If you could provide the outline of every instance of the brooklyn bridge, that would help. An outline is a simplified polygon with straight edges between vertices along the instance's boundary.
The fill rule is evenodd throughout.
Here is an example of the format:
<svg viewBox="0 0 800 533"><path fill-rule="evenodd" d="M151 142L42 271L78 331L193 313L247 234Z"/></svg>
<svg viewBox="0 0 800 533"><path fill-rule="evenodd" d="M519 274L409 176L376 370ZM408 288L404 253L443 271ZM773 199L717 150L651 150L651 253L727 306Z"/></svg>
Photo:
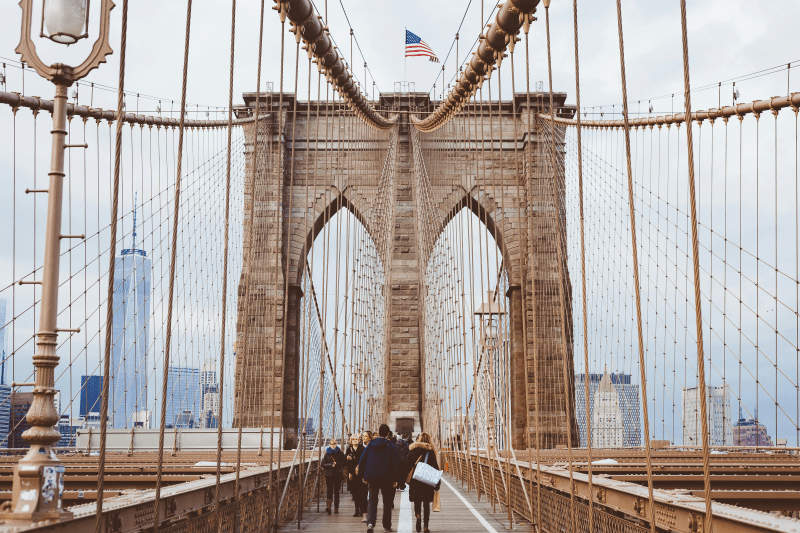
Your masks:
<svg viewBox="0 0 800 533"><path fill-rule="evenodd" d="M431 531L640 532L800 532L800 187L798 177L798 93L792 92L794 61L774 67L774 53L748 74L729 63L720 82L693 66L693 58L722 53L691 31L696 2L673 0L665 33L679 63L661 75L665 94L642 100L627 93L644 74L624 62L643 39L640 31L630 38L635 0L610 0L590 11L612 23L602 29L614 46L601 52L578 3L543 0L470 1L433 15L457 29L439 57L412 32L405 42L428 50L437 77L429 92L406 80L380 89L365 56L380 54L351 21L353 2L286 0L171 4L172 54L181 61L168 71L141 70L135 51L161 38L144 27L127 0L23 0L0 10L22 32L13 52L0 40L0 171L2 182L0 245L0 532L37 531L81 532L348 531L365 528L353 477L337 488L333 515L323 464L330 446L347 447L386 424L398 441L430 434L442 475ZM414 498L400 478L391 514L395 531L412 531ZM603 85L618 104L581 89L581 64L603 63ZM136 92L144 77L172 78L179 93L165 99ZM213 106L192 103L193 85L218 82L228 89ZM740 96L754 79L782 92ZM200 61L189 50L208 43L223 55ZM244 42L235 25L246 18L256 30ZM554 86L553 68L569 74L569 84ZM242 70L253 82L237 91ZM717 105L696 110L691 98ZM213 32L196 20L216 20Z"/></svg>

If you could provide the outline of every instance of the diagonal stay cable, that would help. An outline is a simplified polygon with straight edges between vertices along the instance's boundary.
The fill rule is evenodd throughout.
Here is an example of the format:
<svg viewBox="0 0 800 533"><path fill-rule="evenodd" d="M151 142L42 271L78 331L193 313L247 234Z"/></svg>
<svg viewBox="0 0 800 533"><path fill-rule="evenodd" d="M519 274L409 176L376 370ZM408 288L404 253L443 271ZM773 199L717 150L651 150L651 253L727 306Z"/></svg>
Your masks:
<svg viewBox="0 0 800 533"><path fill-rule="evenodd" d="M469 51L461 62L458 66L461 67L466 63L469 57L469 52L472 52L480 40L480 38L483 34L483 31L475 40ZM492 18L496 10L500 4L500 1L498 0L486 19L483 23L482 28L484 28ZM455 72L451 78L450 83L455 79L458 74L459 70L457 68ZM434 81L434 85L438 81L439 75L436 76L438 77ZM431 90L433 90L433 86L432 84ZM459 26L460 31L461 26ZM466 11L465 14L466 17Z"/></svg>

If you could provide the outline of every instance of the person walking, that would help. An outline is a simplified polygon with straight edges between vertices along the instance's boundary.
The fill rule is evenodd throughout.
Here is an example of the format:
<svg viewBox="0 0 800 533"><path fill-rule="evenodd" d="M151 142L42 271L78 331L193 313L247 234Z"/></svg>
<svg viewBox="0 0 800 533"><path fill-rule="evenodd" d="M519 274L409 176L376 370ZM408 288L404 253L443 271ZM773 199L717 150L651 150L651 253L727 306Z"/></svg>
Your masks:
<svg viewBox="0 0 800 533"><path fill-rule="evenodd" d="M440 490L441 481L434 487L412 478L409 483L409 500L414 503L414 510L416 518L416 532L422 531L422 523L424 519L424 531L429 533L430 505L434 498L434 493ZM437 451L434 446L430 434L423 432L418 437L417 441L410 446L405 468L405 476L412 472L418 462L424 462L436 469L440 470L437 458Z"/></svg>
<svg viewBox="0 0 800 533"><path fill-rule="evenodd" d="M347 481L347 487L352 496L355 506L354 517L362 517L366 512L366 496L367 488L363 481L362 477L358 475L357 470L358 463L364 450L361 437L357 434L353 434L350 439L350 442L345 452L347 469L348 474Z"/></svg>
<svg viewBox="0 0 800 533"><path fill-rule="evenodd" d="M368 491L367 481L363 477L363 472L357 464L355 472L359 477L362 484L361 501L361 510L363 511L362 518L362 522L367 522L367 517L368 503L367 499ZM364 451L374 437L374 435L372 431L365 430L361 436L361 443L364 449ZM362 454L363 456L363 449Z"/></svg>
<svg viewBox="0 0 800 533"><path fill-rule="evenodd" d="M409 444L406 435L401 435L396 445L398 449L399 465L405 465L408 456L409 450ZM398 481L398 488L402 493L406 487L405 482L405 478L399 478Z"/></svg>
<svg viewBox="0 0 800 533"><path fill-rule="evenodd" d="M334 512L338 514L339 502L339 496L342 478L341 470L345 465L345 456L337 444L336 439L331 439L329 447L327 447L325 456L323 457L322 464L326 481L327 494L326 503L326 510L327 514L331 515L331 504L334 503Z"/></svg>
<svg viewBox="0 0 800 533"><path fill-rule="evenodd" d="M385 531L391 531L392 521L392 512L397 476L400 470L398 449L387 438L390 432L388 425L382 424L379 428L379 437L372 439L362 454L359 463L359 469L368 485L367 526L367 533L373 533L377 516L377 508L379 492L383 495L383 526Z"/></svg>

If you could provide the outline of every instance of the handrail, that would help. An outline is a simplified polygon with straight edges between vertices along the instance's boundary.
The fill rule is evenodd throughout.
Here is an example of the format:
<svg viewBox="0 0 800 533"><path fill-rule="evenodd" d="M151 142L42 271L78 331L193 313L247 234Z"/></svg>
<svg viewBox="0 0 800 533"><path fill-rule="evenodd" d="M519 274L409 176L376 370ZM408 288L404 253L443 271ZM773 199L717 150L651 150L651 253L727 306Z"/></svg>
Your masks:
<svg viewBox="0 0 800 533"><path fill-rule="evenodd" d="M573 492L582 506L590 498L594 500L595 508L612 516L617 520L623 519L632 525L638 522L648 523L654 518L649 516L643 503L647 498L647 487L598 475L593 477L594 494L589 492L588 474L574 471L571 482L568 468L542 464L537 468L535 462L511 458L510 463L521 469L523 478L511 473L511 483L527 482L532 476L534 484L539 484L541 492L556 493L566 498ZM754 532L800 531L800 526L796 520L759 511L715 502L713 506L714 520L720 531ZM697 533L697 519L704 511L704 502L702 498L679 491L656 489L655 494L657 506L656 526L680 533ZM472 448L468 452L479 469L487 460L485 454ZM445 452L455 460L465 460L463 452ZM504 463L510 459L504 457L493 457L492 461ZM525 507L514 511L524 515ZM554 508L548 512L557 512Z"/></svg>
<svg viewBox="0 0 800 533"><path fill-rule="evenodd" d="M800 93L796 92L789 96L777 97L729 106L721 108L714 108L704 111L698 111L691 113L692 121L714 120L718 118L726 119L735 116L741 119L748 114L759 115L764 112L771 111L776 114L781 109L789 107L797 114L800 109ZM628 120L631 127L658 126L685 123L686 118L684 113L633 119ZM623 120L596 121L592 120L581 120L581 127L608 128L616 128L623 127ZM555 118L555 123L571 126L577 125L577 119ZM551 120L550 116L546 114L539 114L540 119Z"/></svg>
<svg viewBox="0 0 800 533"><path fill-rule="evenodd" d="M52 113L54 104L52 100L47 100L34 96L24 96L15 92L0 92L0 104L5 104L15 108L23 107L36 111L47 111ZM117 111L71 104L67 104L67 117L77 116L85 118L93 118L97 120L115 121L117 117ZM154 116L125 113L123 119L125 123L162 127L178 127L180 119ZM228 120L198 120L186 119L184 123L187 128L220 128L228 126ZM232 125L241 125L254 122L253 117L232 120Z"/></svg>

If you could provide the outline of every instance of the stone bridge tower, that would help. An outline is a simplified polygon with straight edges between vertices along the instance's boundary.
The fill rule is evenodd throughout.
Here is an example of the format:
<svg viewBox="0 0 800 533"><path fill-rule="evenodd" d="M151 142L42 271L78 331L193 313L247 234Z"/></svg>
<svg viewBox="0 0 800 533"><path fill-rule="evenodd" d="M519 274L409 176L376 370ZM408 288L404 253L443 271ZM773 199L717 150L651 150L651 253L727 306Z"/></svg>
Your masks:
<svg viewBox="0 0 800 533"><path fill-rule="evenodd" d="M373 238L385 270L387 343L384 366L385 384L382 413L375 413L375 421L387 421L393 430L419 432L429 424L422 418L424 389L423 370L427 357L421 337L424 327L423 305L425 264L436 236L428 235L422 228L443 227L464 205L481 218L496 236L509 277L508 305L510 320L513 446L521 449L534 442L536 420L540 421L541 447L550 448L565 444L568 430L577 444L572 361L571 284L565 279L566 324L559 309L553 218L555 214L547 152L538 142L550 137L536 131L527 137L527 115L544 111L550 96L532 93L530 111L524 94L513 100L473 107L453 120L469 121L469 113L503 113L504 123L492 133L489 121L471 120L484 130L469 141L476 146L490 138L501 156L491 161L479 160L476 152L460 183L445 183L434 179L420 180L419 135L409 121L409 111L432 109L428 93L381 94L380 108L399 116L393 130L375 135L356 119L342 127L341 117L352 115L347 109L323 102L295 102L295 95L269 93L259 96L261 121L258 136L253 125L245 126L246 171L243 255L246 259L239 284L234 426L272 428L284 427L284 447L294 447L297 441L300 328L302 281L311 242L338 209L349 209ZM567 327L569 392L565 396L560 327ZM538 368L533 370L533 309L535 300L538 320ZM246 93L239 117L253 114L256 93ZM564 105L566 95L558 92L555 99L560 116L571 116L575 110ZM496 188L479 191L477 181L480 174L489 174ZM432 193L440 201L434 208L424 207L419 195ZM529 203L517 194L528 178L533 197ZM535 236L529 240L527 227L518 223L527 210ZM513 158L515 149L526 155L521 173ZM379 216L375 211L376 196L387 208ZM563 182L563 143L558 150ZM538 376L539 397L535 397L534 376ZM516 110L517 128L512 121L512 105ZM391 180L379 181L388 168ZM567 420L567 401L574 419Z"/></svg>

